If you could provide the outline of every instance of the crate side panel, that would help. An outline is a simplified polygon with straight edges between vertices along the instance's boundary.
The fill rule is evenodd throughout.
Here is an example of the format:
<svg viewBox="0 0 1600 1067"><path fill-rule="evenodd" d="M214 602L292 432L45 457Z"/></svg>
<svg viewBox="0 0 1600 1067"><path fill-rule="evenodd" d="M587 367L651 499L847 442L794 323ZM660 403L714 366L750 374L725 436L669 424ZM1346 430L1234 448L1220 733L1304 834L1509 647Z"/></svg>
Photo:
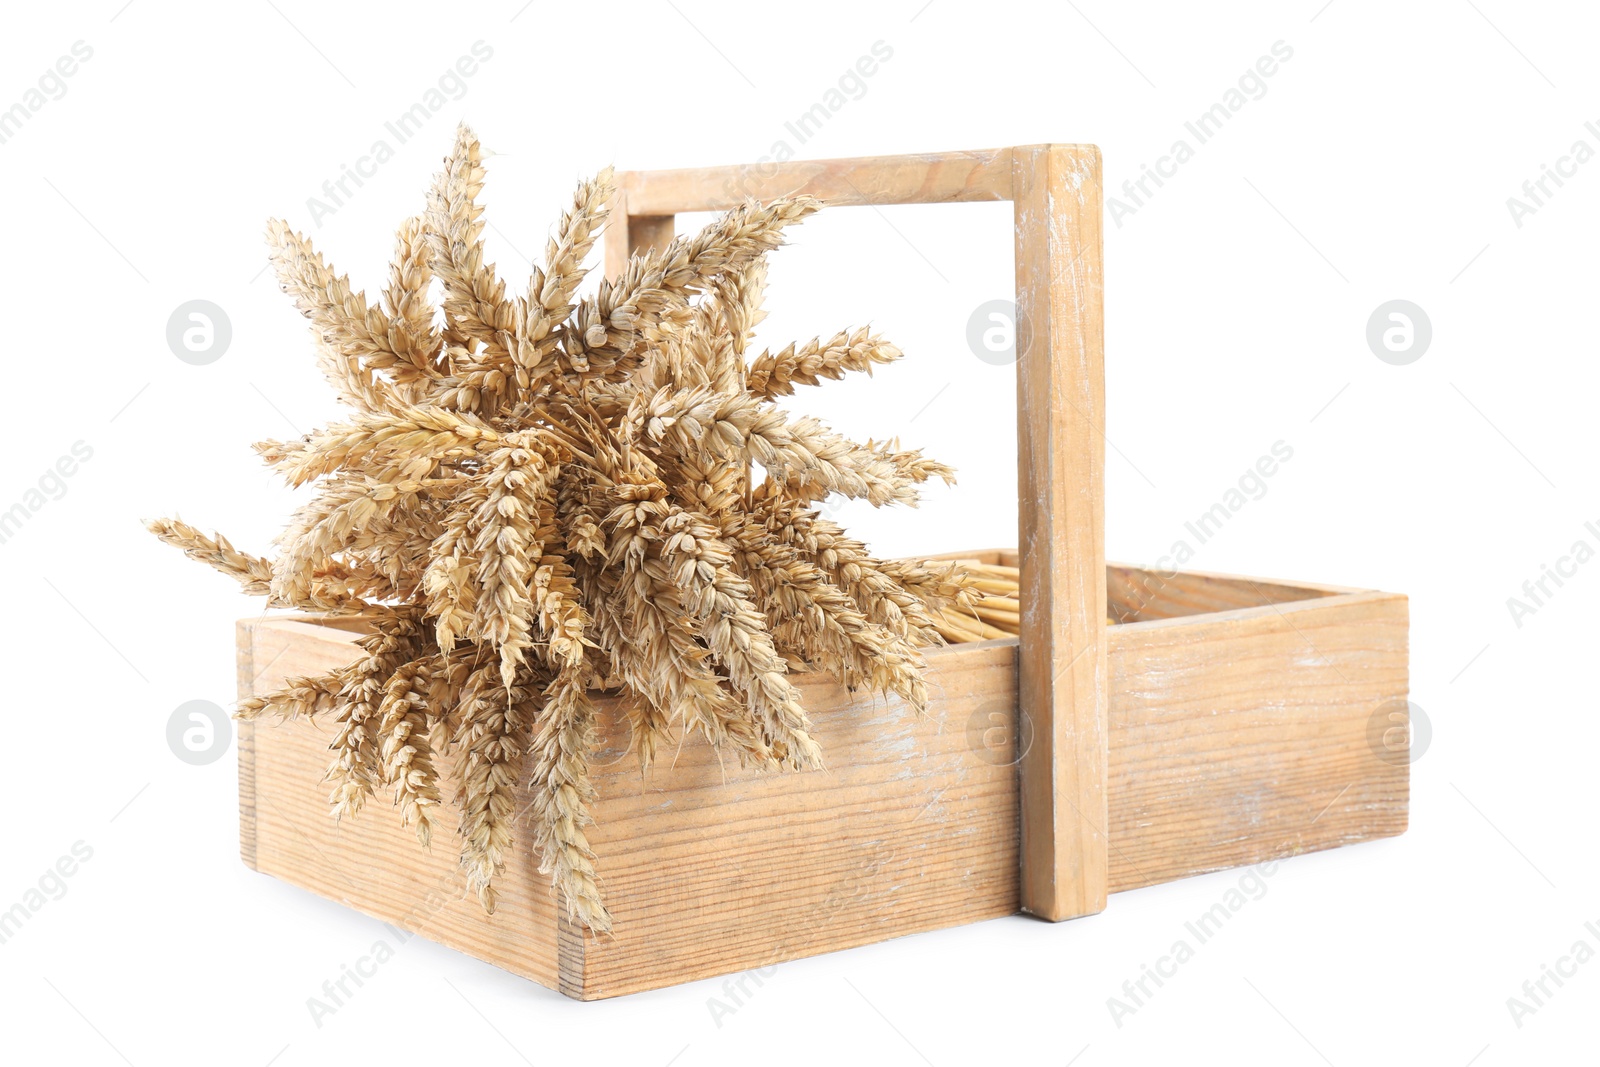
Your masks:
<svg viewBox="0 0 1600 1067"><path fill-rule="evenodd" d="M803 699L827 758L826 772L770 775L720 765L704 742L689 742L642 780L617 715L606 716L606 736L594 763L599 800L591 839L615 924L614 939L587 939L583 996L593 999L755 968L916 932L1011 914L1019 908L1018 798L1015 767L1016 645L940 649L930 654L930 709L920 717L898 701L857 699L824 678L803 679Z"/></svg>
<svg viewBox="0 0 1600 1067"><path fill-rule="evenodd" d="M242 861L252 869L256 869L256 800L254 723L241 721L237 725L236 755L238 776L240 852ZM235 627L236 647L236 691L238 699L242 700L252 695L256 672L254 666L254 627L257 619L238 620Z"/></svg>
<svg viewBox="0 0 1600 1067"><path fill-rule="evenodd" d="M1227 576L1184 572L1166 572L1120 564L1110 564L1107 568L1108 597L1113 618L1124 623L1206 614L1298 601L1351 591Z"/></svg>
<svg viewBox="0 0 1600 1067"><path fill-rule="evenodd" d="M330 816L323 782L334 725L301 722L279 725L263 722L254 727L256 869L555 989L558 983L555 907L548 882L525 847L517 849L497 886L499 898L494 916L485 915L475 895L468 893L459 868L453 808L447 805L437 814L432 850L423 850L412 830L404 828L385 797L376 797L357 817L336 823ZM350 634L309 624L266 623L255 626L255 692L269 691L291 675L314 674L351 662L359 653ZM448 761L442 763L441 794L453 798L457 786Z"/></svg>
<svg viewBox="0 0 1600 1067"><path fill-rule="evenodd" d="M1408 617L1406 597L1394 594L1364 593L1325 597L1252 611L1110 627L1110 840L1112 889L1116 891L1402 833L1407 825L1409 766L1376 750L1370 736L1375 714L1408 694Z"/></svg>

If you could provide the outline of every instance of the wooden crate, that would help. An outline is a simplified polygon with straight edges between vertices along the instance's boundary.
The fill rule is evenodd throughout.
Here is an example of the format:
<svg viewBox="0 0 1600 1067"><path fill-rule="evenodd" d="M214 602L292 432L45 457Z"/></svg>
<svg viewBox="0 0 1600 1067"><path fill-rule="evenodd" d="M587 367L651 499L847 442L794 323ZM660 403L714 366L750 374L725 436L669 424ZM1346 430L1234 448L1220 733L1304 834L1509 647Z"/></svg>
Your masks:
<svg viewBox="0 0 1600 1067"><path fill-rule="evenodd" d="M689 744L643 779L627 751L628 727L614 700L601 702L592 842L616 926L614 939L595 939L570 926L525 848L498 881L502 903L491 918L465 890L448 837L426 854L382 805L336 825L319 788L332 727L240 724L241 842L246 864L576 997L595 999L744 970L906 934L1016 913L1021 908L1018 740L1036 741L1037 727L1017 728L1017 639L932 650L930 710L920 717L897 702L856 703L828 678L811 676L800 684L830 768L806 774L757 774L719 765L707 745ZM1106 842L1110 892L1402 833L1407 821L1408 764L1373 753L1369 726L1376 712L1407 692L1407 603L1402 595L1191 573L1165 575L1113 564L1107 571L1112 611L1128 621L1106 626L1109 669L1108 820L1087 827ZM353 634L311 621L257 619L239 623L240 692L266 691L291 675L332 669L356 658ZM1015 553L972 553L985 561L1015 564Z"/></svg>
<svg viewBox="0 0 1600 1067"><path fill-rule="evenodd" d="M671 240L673 215L803 191L840 205L1012 200L1016 205L1019 535L1026 550L966 554L1022 567L1021 637L930 650L930 709L920 717L897 701L858 701L821 675L799 681L829 769L805 774L756 774L720 764L708 746L691 742L643 778L626 752L628 727L614 701L600 701L592 842L615 933L599 939L571 925L524 847L496 883L501 904L491 917L465 891L452 846L424 852L390 812L375 809L336 825L324 804L328 727L240 724L241 848L246 864L585 1000L619 995L1020 911L1055 920L1100 912L1110 892L1400 833L1406 828L1409 765L1376 741L1407 698L1407 602L1398 594L1198 573L1160 573L1104 561L1100 153L1091 146L1038 146L990 151L620 175L621 203L607 241L607 271L614 273L630 251ZM351 662L358 652L351 633L312 618L243 621L239 628L239 687L244 696Z"/></svg>

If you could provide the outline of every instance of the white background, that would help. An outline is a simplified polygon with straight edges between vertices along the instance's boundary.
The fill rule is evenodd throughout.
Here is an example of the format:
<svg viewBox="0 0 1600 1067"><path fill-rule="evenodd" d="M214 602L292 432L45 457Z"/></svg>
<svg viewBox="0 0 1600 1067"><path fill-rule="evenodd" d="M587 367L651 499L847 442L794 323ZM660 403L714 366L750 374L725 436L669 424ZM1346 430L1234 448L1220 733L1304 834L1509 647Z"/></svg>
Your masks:
<svg viewBox="0 0 1600 1067"><path fill-rule="evenodd" d="M1600 923L1594 785L1594 562L1516 626L1506 603L1600 520L1593 470L1595 232L1600 162L1585 166L1519 228L1505 202L1600 120L1595 11L1583 5L1346 0L1216 5L932 3L770 5L687 0L630 4L199 2L12 5L0 43L0 109L12 105L78 40L94 53L0 150L9 385L0 511L20 501L78 440L94 454L1 550L8 694L0 910L18 902L80 840L94 854L0 951L0 1043L9 1062L261 1064L396 1062L712 1064L858 1062L1493 1064L1593 1062L1600 961L1587 964L1519 1028L1505 1002ZM1106 227L1107 545L1113 559L1154 561L1277 440L1295 455L1191 566L1404 591L1411 595L1413 699L1432 721L1433 742L1414 765L1410 832L1400 838L1294 859L1147 1004L1116 1026L1106 1003L1241 878L1226 872L1113 897L1104 915L1057 926L1011 918L787 964L720 1026L706 1007L720 980L581 1005L451 951L413 940L340 1012L315 1025L305 1001L386 933L378 923L243 868L238 858L234 757L190 767L167 748L167 717L185 700L232 704L234 618L258 611L226 581L153 541L138 520L174 512L263 552L293 503L248 450L250 441L306 431L336 416L301 321L263 268L262 224L276 214L305 229L358 286L381 284L396 223L416 210L459 117L473 123L489 149L489 250L507 275L521 278L576 179L609 161L631 169L752 161L783 139L810 158L1066 141L1101 145L1109 194L1160 156L1278 40L1294 50L1266 86L1142 208ZM959 466L963 480L918 511L845 516L885 554L1008 543L1015 537L1014 373L976 360L964 337L972 308L1011 295L1010 208L983 206L838 211L806 223L776 260L767 338L780 342L870 321L909 353L899 366L801 397L804 407L859 435L895 435ZM480 39L494 54L424 128L319 227L306 204ZM1364 339L1373 308L1395 297L1417 302L1432 320L1432 347L1409 367L1379 362ZM216 302L232 320L232 346L208 367L179 362L164 339L171 311L192 298ZM893 57L803 146L785 129L880 40Z"/></svg>

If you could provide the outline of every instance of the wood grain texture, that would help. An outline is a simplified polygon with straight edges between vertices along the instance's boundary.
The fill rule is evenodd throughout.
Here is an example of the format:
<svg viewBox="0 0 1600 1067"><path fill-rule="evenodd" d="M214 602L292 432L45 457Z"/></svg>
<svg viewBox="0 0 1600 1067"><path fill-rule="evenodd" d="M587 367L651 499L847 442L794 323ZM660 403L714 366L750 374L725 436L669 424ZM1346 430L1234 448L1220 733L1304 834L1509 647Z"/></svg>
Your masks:
<svg viewBox="0 0 1600 1067"><path fill-rule="evenodd" d="M627 254L663 242L675 212L729 208L743 201L806 193L835 205L924 203L1012 199L1015 204L1019 437L1019 524L1025 593L1021 622L1022 710L1038 735L1023 761L1023 877L1025 910L1056 920L1097 912L1105 906L1107 867L1105 827L1106 699L1104 545L1104 405L1100 153L1094 146L1039 145L995 150L619 174L620 223L607 237L607 270L614 276L624 268Z"/></svg>
<svg viewBox="0 0 1600 1067"><path fill-rule="evenodd" d="M1167 571L1108 562L1107 575L1109 617L1121 622L1147 621L1277 603L1285 603L1327 595L1358 592L1362 590L1305 583L1293 583L1210 573Z"/></svg>
<svg viewBox="0 0 1600 1067"><path fill-rule="evenodd" d="M330 814L323 777L331 757L327 747L335 733L333 723L240 724L253 735L250 756L254 793L252 837L255 843L255 868L445 945L449 945L554 989L558 984L556 910L547 881L525 849L515 855L500 888L500 901L493 918L485 917L475 895L468 893L458 865L451 808L440 813L434 849L424 851L411 830L402 828L386 797L375 797L358 816L337 823ZM256 664L252 682L255 693L270 691L291 676L316 675L353 661L360 653L351 632L302 620L275 618L240 625L240 634ZM449 777L448 795L454 796L454 777Z"/></svg>
<svg viewBox="0 0 1600 1067"><path fill-rule="evenodd" d="M640 251L664 248L674 237L675 219L674 214L630 215L630 203L627 191L619 190L603 239L604 269L606 278L615 279L625 271L631 256Z"/></svg>
<svg viewBox="0 0 1600 1067"><path fill-rule="evenodd" d="M384 801L339 826L328 817L322 780L331 728L302 723L253 728L252 803L241 797L241 818L258 844L257 869L425 935L574 997L592 999L699 979L1020 910L1017 640L934 649L931 711L920 718L898 703L854 703L827 678L802 679L803 698L818 727L829 770L801 775L758 775L719 765L704 744L691 742L645 779L625 753L627 727L614 702L602 699L594 772L599 797L591 836L618 936L598 940L573 927L552 903L547 879L521 850L500 884L504 902L492 918L463 896L444 819L434 852L424 853ZM1106 627L1109 685L1108 891L1112 892L1404 832L1409 767L1375 755L1368 727L1377 711L1407 696L1406 599L1386 593L1331 593L1306 599ZM353 634L301 621L273 619L240 626L262 692L291 674L322 670L354 658ZM1204 578L1242 600L1261 582L1212 575Z"/></svg>
<svg viewBox="0 0 1600 1067"><path fill-rule="evenodd" d="M619 186L633 215L664 215L690 211L726 210L752 198L764 201L799 194L814 196L834 206L942 203L1008 200L1012 195L1011 148L842 159L774 162L716 167L626 172L618 176Z"/></svg>
<svg viewBox="0 0 1600 1067"><path fill-rule="evenodd" d="M703 976L771 966L785 960L1015 912L1017 891L1017 828L1012 723L1016 648L1009 641L998 646L942 649L930 654L930 707L920 718L898 701L862 701L826 678L806 677L799 682L828 770L800 775L758 773L721 765L706 744L685 744L674 761L643 780L626 751L627 731L619 716L607 714L597 764L612 763L595 777L600 798L591 840L616 924L614 940L587 938L583 997L605 997Z"/></svg>
<svg viewBox="0 0 1600 1067"><path fill-rule="evenodd" d="M1106 787L1108 683L1105 638L1103 285L1102 281L1100 155L1095 147L1049 145L1013 149L1016 248L1019 532L1021 565L1019 712L1031 724L1034 740L1021 762L1022 830L1022 908L1045 919L1060 920L1104 910L1107 892Z"/></svg>
<svg viewBox="0 0 1600 1067"><path fill-rule="evenodd" d="M627 752L628 725L615 700L602 698L592 772L597 794L590 837L616 934L599 940L573 927L551 901L549 883L523 848L500 880L501 905L491 917L464 895L448 832L436 832L436 849L425 853L382 800L341 825L329 818L322 779L332 727L301 722L254 729L256 868L582 999L612 996L1015 912L1018 851L1014 763L1015 641L932 650L929 712L919 717L899 702L858 702L830 679L808 675L797 680L829 769L805 774L761 774L722 764L704 743L688 743L644 779ZM357 656L352 634L299 621L275 620L240 629L258 662L273 664L255 682L261 692L289 676L330 669ZM449 761L443 761L447 792L454 792Z"/></svg>
<svg viewBox="0 0 1600 1067"><path fill-rule="evenodd" d="M805 192L836 204L1016 201L1021 548L961 554L1023 568L1022 638L933 650L930 711L919 718L901 704L855 700L824 677L798 680L829 769L802 775L749 775L692 742L644 779L625 755L627 727L614 701L601 699L592 841L617 936L598 940L566 920L532 858L519 851L500 882L501 908L490 918L464 892L445 819L430 854L382 803L339 826L328 816L322 780L332 725L240 728L241 852L250 865L579 998L591 999L683 982L1025 909L1053 920L1101 910L1108 892L1404 832L1409 768L1374 751L1369 723L1407 695L1406 599L1338 587L1107 565L1103 545L1103 357L1100 159L1094 147L1057 146L624 174L605 249L607 275L620 273L630 253L670 241L674 214ZM288 675L315 673L354 659L353 635L330 626L279 618L240 625L240 693L267 691Z"/></svg>
<svg viewBox="0 0 1600 1067"><path fill-rule="evenodd" d="M1408 688L1408 608L1405 596L1369 591L1108 627L1112 690L1110 730L1110 882L1115 891L1405 832L1407 824L1409 766L1376 753L1369 727L1379 710L1406 699ZM1240 579L1240 597L1260 583Z"/></svg>
<svg viewBox="0 0 1600 1067"><path fill-rule="evenodd" d="M240 721L238 725L237 744L241 860L252 869L257 869L256 848L256 799L254 723ZM254 641L252 628L257 620L241 620L236 626L236 691L241 701L254 694L257 675L254 665Z"/></svg>

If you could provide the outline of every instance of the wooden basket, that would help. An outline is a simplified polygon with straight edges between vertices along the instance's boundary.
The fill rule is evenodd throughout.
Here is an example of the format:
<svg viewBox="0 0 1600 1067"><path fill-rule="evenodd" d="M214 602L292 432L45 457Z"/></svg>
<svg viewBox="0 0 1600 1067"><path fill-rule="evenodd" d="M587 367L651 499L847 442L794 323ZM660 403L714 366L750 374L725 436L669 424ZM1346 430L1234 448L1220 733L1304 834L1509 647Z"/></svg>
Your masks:
<svg viewBox="0 0 1600 1067"><path fill-rule="evenodd" d="M241 854L249 865L578 998L596 1000L1021 911L1054 921L1103 911L1109 893L1404 832L1409 762L1381 742L1406 713L1408 612L1404 595L1109 564L1104 560L1101 166L1095 146L1042 145L989 151L624 174L607 246L607 274L616 274L630 252L670 241L674 214L805 192L839 206L1010 200L1015 204L1020 541L1026 548L961 554L1022 567L1021 637L930 650L930 709L920 717L897 701L858 701L821 675L799 679L829 770L803 774L760 774L722 765L707 745L689 744L643 779L627 750L628 726L615 700L601 700L592 842L615 933L598 939L571 924L525 848L496 882L501 904L491 917L466 893L453 848L421 851L412 833L378 810L335 824L321 788L331 727L240 723ZM240 622L238 688L246 696L353 661L354 634L311 618Z"/></svg>

